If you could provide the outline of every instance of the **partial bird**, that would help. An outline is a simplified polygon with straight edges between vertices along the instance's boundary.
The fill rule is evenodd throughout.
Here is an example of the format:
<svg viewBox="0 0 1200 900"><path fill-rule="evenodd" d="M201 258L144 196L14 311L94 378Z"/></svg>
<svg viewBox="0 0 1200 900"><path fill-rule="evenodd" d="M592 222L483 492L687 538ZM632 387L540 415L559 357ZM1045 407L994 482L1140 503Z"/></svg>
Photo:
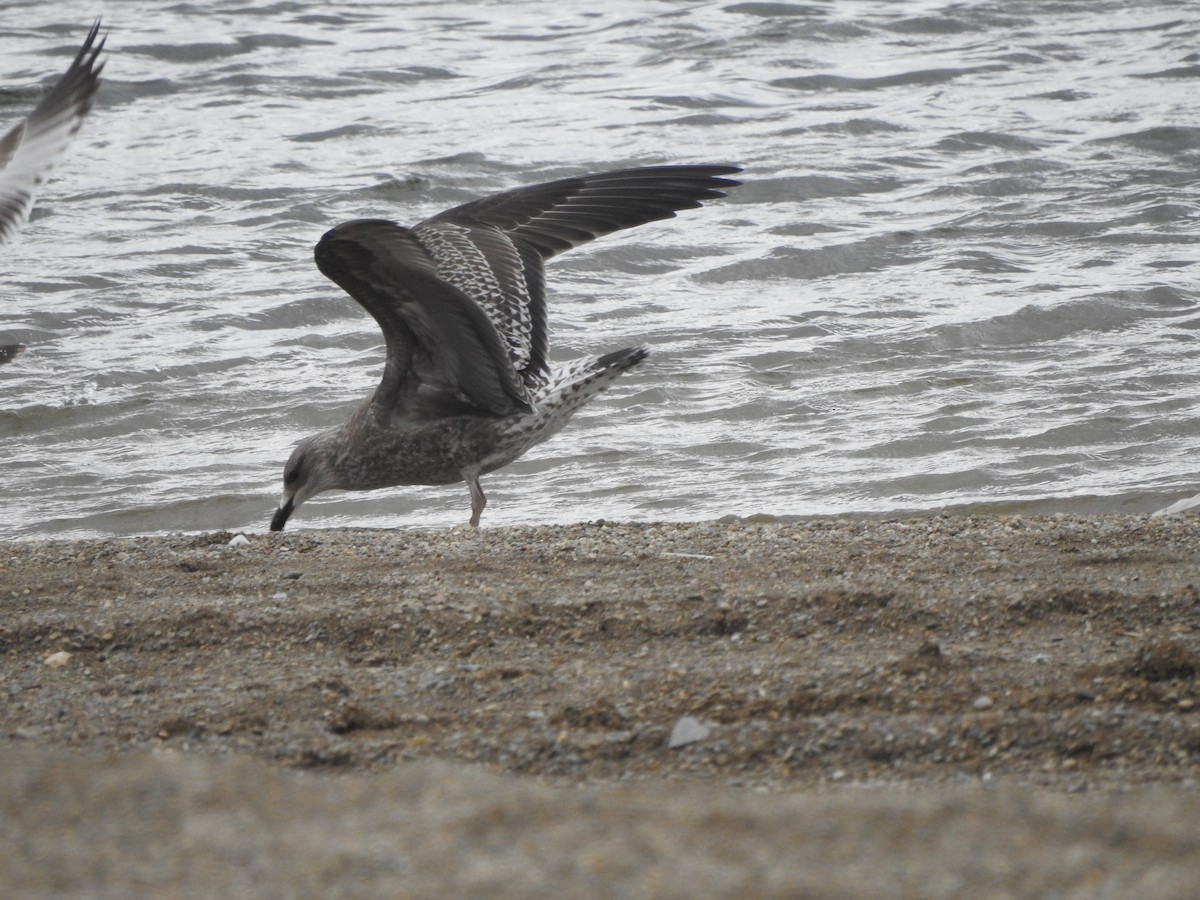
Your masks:
<svg viewBox="0 0 1200 900"><path fill-rule="evenodd" d="M10 240L28 220L37 191L91 109L103 66L97 59L105 40L96 41L101 24L97 19L68 70L42 99L27 118L12 128L0 141L0 245ZM19 344L2 344L0 348L0 366L10 362L26 348Z"/></svg>
<svg viewBox="0 0 1200 900"><path fill-rule="evenodd" d="M10 240L28 219L36 194L92 107L104 63L97 61L106 39L97 40L101 22L97 20L67 71L37 105L28 117L12 128L0 141L0 245Z"/></svg>
<svg viewBox="0 0 1200 900"><path fill-rule="evenodd" d="M470 525L477 526L487 501L479 478L506 465L560 430L577 410L649 354L645 347L632 347L575 361L552 370L549 364L544 260L610 232L673 217L678 210L696 208L741 183L727 177L742 170L729 165L685 165L632 168L559 180L498 193L450 209L409 228L382 219L360 219L339 224L325 234L315 248L316 266L374 316L385 337L386 357L381 383L346 423L301 440L285 465L282 497L269 528L280 531L298 506L324 490L367 490L402 485L467 484L471 498Z"/></svg>

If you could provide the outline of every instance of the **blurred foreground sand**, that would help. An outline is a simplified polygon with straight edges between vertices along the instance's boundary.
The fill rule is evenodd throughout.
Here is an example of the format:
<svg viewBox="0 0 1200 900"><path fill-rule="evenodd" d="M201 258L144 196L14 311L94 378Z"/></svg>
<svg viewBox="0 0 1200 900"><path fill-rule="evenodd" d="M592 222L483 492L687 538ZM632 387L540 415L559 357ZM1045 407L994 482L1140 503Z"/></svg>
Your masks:
<svg viewBox="0 0 1200 900"><path fill-rule="evenodd" d="M1193 896L1200 879L1200 524L1191 518L942 516L901 521L814 521L797 524L594 525L439 532L336 531L253 536L231 547L231 534L2 545L0 549L0 870L18 896L569 896Z"/></svg>

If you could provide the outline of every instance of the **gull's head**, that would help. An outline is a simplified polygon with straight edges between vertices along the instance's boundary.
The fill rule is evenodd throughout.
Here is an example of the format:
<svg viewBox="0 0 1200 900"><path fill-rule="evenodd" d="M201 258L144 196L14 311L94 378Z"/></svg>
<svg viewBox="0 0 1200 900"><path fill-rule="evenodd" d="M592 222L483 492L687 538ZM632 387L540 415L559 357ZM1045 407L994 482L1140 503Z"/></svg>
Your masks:
<svg viewBox="0 0 1200 900"><path fill-rule="evenodd" d="M317 435L301 441L292 453L285 467L282 497L270 525L270 531L281 531L294 510L312 496L335 486L335 479L328 454Z"/></svg>

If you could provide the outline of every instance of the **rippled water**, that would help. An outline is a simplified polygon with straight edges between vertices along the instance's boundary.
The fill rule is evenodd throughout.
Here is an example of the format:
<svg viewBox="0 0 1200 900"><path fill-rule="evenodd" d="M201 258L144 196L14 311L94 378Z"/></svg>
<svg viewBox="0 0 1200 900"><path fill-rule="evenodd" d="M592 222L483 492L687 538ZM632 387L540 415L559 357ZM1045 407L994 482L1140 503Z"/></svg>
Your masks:
<svg viewBox="0 0 1200 900"><path fill-rule="evenodd" d="M1013 2L495 2L297 3L107 3L108 63L98 103L19 242L0 250L0 342L23 341L29 352L0 370L0 538L265 527L277 499L282 464L299 436L340 422L377 381L383 350L373 321L314 268L310 248L327 228L349 217L384 216L408 223L482 193L573 174L641 164L730 161L745 166L745 186L701 210L602 239L550 263L551 315L556 359L646 342L654 354L552 440L484 482L491 501L484 524L888 512L980 503L1035 510L1151 510L1200 491L1200 318L1195 267L1200 226L1200 11L1193 3ZM0 128L29 110L84 37L77 2L6 3L0 30ZM470 501L463 485L321 496L298 512L293 527L463 524Z"/></svg>

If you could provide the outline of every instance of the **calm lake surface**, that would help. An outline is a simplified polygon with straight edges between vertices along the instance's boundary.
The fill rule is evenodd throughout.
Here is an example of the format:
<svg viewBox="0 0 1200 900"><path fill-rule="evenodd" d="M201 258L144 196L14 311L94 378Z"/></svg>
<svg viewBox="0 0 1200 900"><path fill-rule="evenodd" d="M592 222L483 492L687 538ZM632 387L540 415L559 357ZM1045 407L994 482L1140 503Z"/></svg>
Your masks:
<svg viewBox="0 0 1200 900"><path fill-rule="evenodd" d="M645 343L653 353L551 441L485 481L488 525L589 520L696 520L732 515L896 514L961 506L1036 512L1158 509L1200 492L1200 268L1200 6L1173 2L741 2L136 3L8 2L0 26L0 129L15 123L67 66L97 12L108 31L106 77L95 107L17 242L0 249L0 343L24 342L28 352L0 370L0 539L265 528L278 499L283 464L298 437L341 422L378 381L384 351L374 321L314 267L311 247L336 222L369 215L410 223L481 194L569 175L644 164L727 162L745 166L744 186L698 211L603 238L551 261L548 274L555 360ZM470 511L465 485L323 495L299 510L290 527L463 525Z"/></svg>

